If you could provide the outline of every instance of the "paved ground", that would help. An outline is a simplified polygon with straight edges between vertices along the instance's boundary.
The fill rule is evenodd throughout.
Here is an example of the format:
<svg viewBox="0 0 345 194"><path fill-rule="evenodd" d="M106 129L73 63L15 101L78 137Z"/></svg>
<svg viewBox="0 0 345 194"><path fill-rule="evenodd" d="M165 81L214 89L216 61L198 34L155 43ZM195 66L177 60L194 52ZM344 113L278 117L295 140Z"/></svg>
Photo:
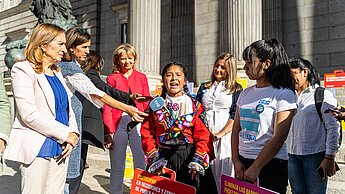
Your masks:
<svg viewBox="0 0 345 194"><path fill-rule="evenodd" d="M110 192L109 175L109 169L103 169L90 166L90 168L86 169L85 172L80 189L79 194L106 194ZM5 172L0 176L0 194L20 194L20 185L19 164L11 162L7 162L9 167L4 169ZM130 180L126 180L123 186L123 190L125 194L129 194Z"/></svg>
<svg viewBox="0 0 345 194"><path fill-rule="evenodd" d="M85 172L80 189L79 194L107 194L110 192L109 173L109 157L107 152L97 150L90 148L88 158L89 168L85 170ZM19 164L11 162L6 162L8 167L4 169L5 173L2 175L0 175L0 194L20 194L20 185ZM334 194L345 194L345 163L343 162L340 165L341 169L336 175L329 180L327 193ZM125 179L123 187L124 194L129 194L130 186L131 182L129 179ZM345 161L345 146L343 146L341 151L337 157L339 161ZM289 190L287 194L292 194Z"/></svg>

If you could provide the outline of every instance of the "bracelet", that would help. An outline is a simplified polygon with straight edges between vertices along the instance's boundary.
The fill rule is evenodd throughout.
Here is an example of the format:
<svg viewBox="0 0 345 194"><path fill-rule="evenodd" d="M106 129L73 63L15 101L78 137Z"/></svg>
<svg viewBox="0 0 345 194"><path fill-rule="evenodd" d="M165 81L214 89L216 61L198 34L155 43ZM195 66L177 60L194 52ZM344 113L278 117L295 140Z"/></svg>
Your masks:
<svg viewBox="0 0 345 194"><path fill-rule="evenodd" d="M324 159L328 159L329 160L334 161L334 158L324 157Z"/></svg>

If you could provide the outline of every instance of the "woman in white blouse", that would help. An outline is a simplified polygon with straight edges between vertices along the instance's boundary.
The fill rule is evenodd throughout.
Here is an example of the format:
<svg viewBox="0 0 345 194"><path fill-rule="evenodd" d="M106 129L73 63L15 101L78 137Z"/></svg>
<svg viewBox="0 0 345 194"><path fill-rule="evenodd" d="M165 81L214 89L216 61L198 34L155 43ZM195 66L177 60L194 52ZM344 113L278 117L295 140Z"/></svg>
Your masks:
<svg viewBox="0 0 345 194"><path fill-rule="evenodd" d="M70 90L75 94L72 98L72 107L75 113L79 131L82 131L81 115L82 111L82 100L85 98L94 104L97 108L101 108L105 104L125 112L132 117L132 119L139 122L143 122L143 116L147 116L147 114L140 111L136 108L122 103L114 99L102 91L98 89L84 73L79 64L86 60L91 44L91 37L87 30L77 27L73 27L66 32L66 44L67 52L64 57L65 62L60 62L59 65L62 71L62 73ZM84 169L85 161L86 153L82 151L81 143L79 140L79 143L72 153L69 164L65 189L65 194L72 193L77 193L80 185Z"/></svg>
<svg viewBox="0 0 345 194"><path fill-rule="evenodd" d="M289 155L288 166L289 179L292 191L292 193L311 193L315 194L320 193L326 193L327 187L327 177L335 175L335 165L334 158L338 150L339 124L334 116L329 113L324 112L328 109L334 109L337 105L337 100L330 91L324 90L324 99L321 108L321 115L318 114L315 104L314 96L316 90L320 84L320 78L318 73L311 63L307 60L300 58L294 58L289 60L291 70L295 83L295 87L298 98L298 108L292 122L287 142Z"/></svg>
<svg viewBox="0 0 345 194"><path fill-rule="evenodd" d="M237 66L234 56L229 53L224 53L219 55L214 64L211 76L211 80L201 85L196 98L202 103L205 108L206 114L206 120L210 131L214 137L214 150L216 158L210 163L215 179L217 182L217 188L219 193L221 192L220 183L222 173L233 176L233 165L231 159L231 132L236 110L236 102L242 88L240 84L236 82Z"/></svg>

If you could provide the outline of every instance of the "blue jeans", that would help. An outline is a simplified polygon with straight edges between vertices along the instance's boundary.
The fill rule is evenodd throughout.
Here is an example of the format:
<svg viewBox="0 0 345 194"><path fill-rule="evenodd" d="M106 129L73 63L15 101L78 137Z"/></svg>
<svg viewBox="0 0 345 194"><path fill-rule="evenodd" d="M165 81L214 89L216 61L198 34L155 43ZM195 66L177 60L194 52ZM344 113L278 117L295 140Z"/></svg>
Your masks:
<svg viewBox="0 0 345 194"><path fill-rule="evenodd" d="M316 154L306 155L297 155L289 154L288 167L288 174L291 187L293 194L325 194L327 187L327 178L322 179L317 172L317 170L323 159L326 152L321 152Z"/></svg>

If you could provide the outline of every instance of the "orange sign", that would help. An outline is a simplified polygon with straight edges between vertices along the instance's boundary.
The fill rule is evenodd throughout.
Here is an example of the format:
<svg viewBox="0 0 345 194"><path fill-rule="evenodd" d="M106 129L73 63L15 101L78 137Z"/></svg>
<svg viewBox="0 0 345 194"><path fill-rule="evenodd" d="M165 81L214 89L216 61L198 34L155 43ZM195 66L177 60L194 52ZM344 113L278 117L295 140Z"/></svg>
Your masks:
<svg viewBox="0 0 345 194"><path fill-rule="evenodd" d="M165 169L166 174L170 174L171 178L169 180L168 178L152 174L146 171L136 168L132 182L132 184L130 194L178 194L182 193L189 194L195 194L196 190L195 188L189 185L175 181L175 179L176 175L174 171L170 169Z"/></svg>
<svg viewBox="0 0 345 194"><path fill-rule="evenodd" d="M345 74L343 70L334 70L334 72L332 73L328 73L324 74L324 87L327 88L334 88L345 87Z"/></svg>

